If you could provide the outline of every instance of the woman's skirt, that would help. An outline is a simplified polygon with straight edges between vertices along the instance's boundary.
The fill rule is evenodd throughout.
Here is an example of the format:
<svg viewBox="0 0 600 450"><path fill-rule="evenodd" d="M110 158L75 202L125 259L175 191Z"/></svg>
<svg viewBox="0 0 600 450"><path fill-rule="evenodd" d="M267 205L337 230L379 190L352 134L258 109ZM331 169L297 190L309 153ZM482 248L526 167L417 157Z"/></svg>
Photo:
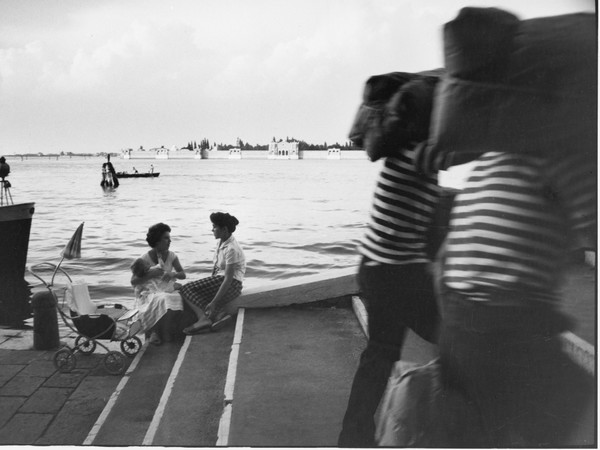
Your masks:
<svg viewBox="0 0 600 450"><path fill-rule="evenodd" d="M183 310L183 302L180 294L176 292L172 293L161 292L149 293L145 298L138 301L138 316L141 324L144 331L148 331L166 314L168 310L180 311Z"/></svg>
<svg viewBox="0 0 600 450"><path fill-rule="evenodd" d="M205 278L188 283L181 288L179 292L184 299L205 310L207 306L214 298L224 280L224 276L219 275ZM242 290L242 284L239 280L233 279L231 285L227 291L223 299L221 308L239 296Z"/></svg>

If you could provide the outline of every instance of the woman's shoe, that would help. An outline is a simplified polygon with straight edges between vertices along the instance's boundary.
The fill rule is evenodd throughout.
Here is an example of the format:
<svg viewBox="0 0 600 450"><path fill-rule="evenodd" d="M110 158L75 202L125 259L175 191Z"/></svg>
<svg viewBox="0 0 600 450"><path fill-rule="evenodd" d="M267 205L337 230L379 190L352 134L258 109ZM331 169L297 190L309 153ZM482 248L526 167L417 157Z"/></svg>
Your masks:
<svg viewBox="0 0 600 450"><path fill-rule="evenodd" d="M157 346L162 344L162 341L157 332L152 332L149 339L149 343Z"/></svg>
<svg viewBox="0 0 600 450"><path fill-rule="evenodd" d="M226 314L214 322L210 328L211 331L217 331L221 329L227 325L233 318L233 316L228 314Z"/></svg>
<svg viewBox="0 0 600 450"><path fill-rule="evenodd" d="M183 328L183 333L187 335L192 335L206 333L210 331L211 331L211 324L209 323L205 323L197 326L193 325L184 329Z"/></svg>

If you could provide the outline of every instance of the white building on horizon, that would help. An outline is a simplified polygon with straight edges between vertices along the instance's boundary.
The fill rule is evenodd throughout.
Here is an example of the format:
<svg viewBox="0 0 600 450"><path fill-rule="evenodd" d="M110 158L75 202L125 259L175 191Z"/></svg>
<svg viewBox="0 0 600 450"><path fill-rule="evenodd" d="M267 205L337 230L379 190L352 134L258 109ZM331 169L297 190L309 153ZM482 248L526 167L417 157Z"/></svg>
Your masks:
<svg viewBox="0 0 600 450"><path fill-rule="evenodd" d="M269 143L267 159L299 159L299 141L284 142L286 141L281 141L279 142L273 142Z"/></svg>

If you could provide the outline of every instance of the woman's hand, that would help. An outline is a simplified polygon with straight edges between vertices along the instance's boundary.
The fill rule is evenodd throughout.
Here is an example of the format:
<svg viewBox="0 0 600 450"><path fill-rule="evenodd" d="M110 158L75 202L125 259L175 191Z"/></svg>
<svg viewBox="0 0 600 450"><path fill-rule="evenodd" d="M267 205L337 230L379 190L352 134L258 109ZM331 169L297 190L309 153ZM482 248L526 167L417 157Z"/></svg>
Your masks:
<svg viewBox="0 0 600 450"><path fill-rule="evenodd" d="M170 273L166 272L162 274L161 280L165 282L169 282L174 278L172 274L173 273Z"/></svg>
<svg viewBox="0 0 600 450"><path fill-rule="evenodd" d="M167 272L162 276L162 280L168 282L179 279L180 277L177 272Z"/></svg>
<svg viewBox="0 0 600 450"><path fill-rule="evenodd" d="M165 274L164 270L158 267L153 268L149 269L146 275L150 278L155 278L163 276L164 272Z"/></svg>

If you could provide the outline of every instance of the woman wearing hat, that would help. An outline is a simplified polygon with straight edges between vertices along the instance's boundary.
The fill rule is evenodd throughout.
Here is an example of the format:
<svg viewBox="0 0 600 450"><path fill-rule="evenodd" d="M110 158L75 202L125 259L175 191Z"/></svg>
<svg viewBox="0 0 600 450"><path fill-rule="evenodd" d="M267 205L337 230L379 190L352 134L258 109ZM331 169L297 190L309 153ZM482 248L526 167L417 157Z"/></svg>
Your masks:
<svg viewBox="0 0 600 450"><path fill-rule="evenodd" d="M230 321L233 317L224 311L226 305L241 294L243 280L246 268L245 256L243 251L233 234L239 222L237 218L227 213L217 212L210 215L213 235L219 241L213 258L214 266L212 276L188 283L181 288L180 293L184 301L196 315L198 319L195 323L183 330L187 334L196 334L209 331L216 331Z"/></svg>

